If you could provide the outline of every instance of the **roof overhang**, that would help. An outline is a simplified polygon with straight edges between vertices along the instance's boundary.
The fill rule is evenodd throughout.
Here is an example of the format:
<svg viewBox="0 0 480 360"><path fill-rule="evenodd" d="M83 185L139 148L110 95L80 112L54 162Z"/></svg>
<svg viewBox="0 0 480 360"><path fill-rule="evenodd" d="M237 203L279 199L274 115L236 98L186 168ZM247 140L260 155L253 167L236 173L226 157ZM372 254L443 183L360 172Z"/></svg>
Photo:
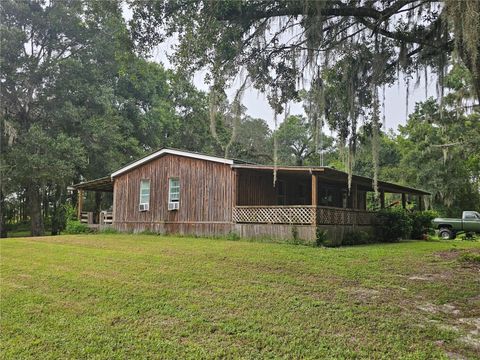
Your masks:
<svg viewBox="0 0 480 360"><path fill-rule="evenodd" d="M256 165L246 164L233 164L231 168L240 169L244 169L256 171L272 171L276 168L276 171L287 172L292 174L297 173L302 174L318 172L324 172L326 167L320 167L298 166L279 166L275 167L270 165L260 165L254 164Z"/></svg>
<svg viewBox="0 0 480 360"><path fill-rule="evenodd" d="M280 173L289 174L301 174L306 175L316 173L320 178L333 183L339 183L346 184L348 181L348 173L328 167L290 166L282 166L274 167L270 165L261 165L235 164L231 168L262 172L276 170ZM379 190L390 193L405 193L417 195L430 195L430 193L423 190L388 182L382 181L378 181ZM364 190L369 191L373 191L373 179L367 177L356 175L352 175L352 182L360 186Z"/></svg>
<svg viewBox="0 0 480 360"><path fill-rule="evenodd" d="M112 173L111 176L112 179L117 176L133 169L155 159L165 155L174 155L196 159L232 165L235 164L233 160L191 152L164 148L131 163Z"/></svg>
<svg viewBox="0 0 480 360"><path fill-rule="evenodd" d="M89 181L82 182L71 186L71 187L68 188L71 188L75 190L94 191L109 192L113 192L113 181L110 176L106 176L108 177L105 177Z"/></svg>

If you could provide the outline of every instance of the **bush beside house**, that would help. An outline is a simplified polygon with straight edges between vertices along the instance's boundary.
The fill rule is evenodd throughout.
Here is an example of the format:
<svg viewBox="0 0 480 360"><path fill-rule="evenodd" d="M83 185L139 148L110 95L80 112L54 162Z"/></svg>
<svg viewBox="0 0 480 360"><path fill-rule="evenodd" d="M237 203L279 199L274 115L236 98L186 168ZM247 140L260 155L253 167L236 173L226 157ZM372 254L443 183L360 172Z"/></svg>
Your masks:
<svg viewBox="0 0 480 360"><path fill-rule="evenodd" d="M426 238L432 231L431 226L431 222L438 214L433 211L424 211L410 212L400 208L395 208L391 209L382 209L375 214L374 230L373 234L360 230L349 231L344 234L343 238L332 241L325 239L320 243L316 244L331 247L358 245L373 243L388 243L397 242L403 239L414 239L421 240Z"/></svg>

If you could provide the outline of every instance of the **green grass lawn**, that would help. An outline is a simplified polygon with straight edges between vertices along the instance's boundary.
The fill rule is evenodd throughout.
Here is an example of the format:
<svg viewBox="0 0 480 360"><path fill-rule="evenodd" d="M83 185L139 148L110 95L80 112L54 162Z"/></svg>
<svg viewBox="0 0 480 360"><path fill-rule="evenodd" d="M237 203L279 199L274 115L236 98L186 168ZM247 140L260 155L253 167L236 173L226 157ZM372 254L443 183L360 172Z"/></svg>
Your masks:
<svg viewBox="0 0 480 360"><path fill-rule="evenodd" d="M134 235L96 235L1 239L1 355L6 359L45 358L280 358L387 358L391 359L480 358L480 266L460 261L462 254L480 252L480 242L410 242L331 249L268 243Z"/></svg>

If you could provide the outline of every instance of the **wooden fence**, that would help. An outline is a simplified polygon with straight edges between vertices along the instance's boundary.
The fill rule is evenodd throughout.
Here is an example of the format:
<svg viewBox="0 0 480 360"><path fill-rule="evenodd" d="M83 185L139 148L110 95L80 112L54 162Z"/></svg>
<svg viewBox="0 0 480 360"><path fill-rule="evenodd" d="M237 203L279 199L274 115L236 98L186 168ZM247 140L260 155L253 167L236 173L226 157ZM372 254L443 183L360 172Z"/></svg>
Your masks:
<svg viewBox="0 0 480 360"><path fill-rule="evenodd" d="M305 205L297 206L237 206L233 208L233 221L237 223L252 223L275 224L321 225L369 225L373 224L373 220L374 212L354 209L348 209L329 207L320 207Z"/></svg>

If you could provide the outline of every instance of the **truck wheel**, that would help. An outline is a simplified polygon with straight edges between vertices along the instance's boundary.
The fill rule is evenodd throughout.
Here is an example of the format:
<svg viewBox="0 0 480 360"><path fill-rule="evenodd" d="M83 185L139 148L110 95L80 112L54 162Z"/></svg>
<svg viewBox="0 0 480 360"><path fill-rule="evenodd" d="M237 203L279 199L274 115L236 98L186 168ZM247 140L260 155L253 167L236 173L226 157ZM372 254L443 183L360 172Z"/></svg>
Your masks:
<svg viewBox="0 0 480 360"><path fill-rule="evenodd" d="M439 236L444 240L449 240L454 239L454 235L452 231L450 229L446 228L441 228L439 232Z"/></svg>

